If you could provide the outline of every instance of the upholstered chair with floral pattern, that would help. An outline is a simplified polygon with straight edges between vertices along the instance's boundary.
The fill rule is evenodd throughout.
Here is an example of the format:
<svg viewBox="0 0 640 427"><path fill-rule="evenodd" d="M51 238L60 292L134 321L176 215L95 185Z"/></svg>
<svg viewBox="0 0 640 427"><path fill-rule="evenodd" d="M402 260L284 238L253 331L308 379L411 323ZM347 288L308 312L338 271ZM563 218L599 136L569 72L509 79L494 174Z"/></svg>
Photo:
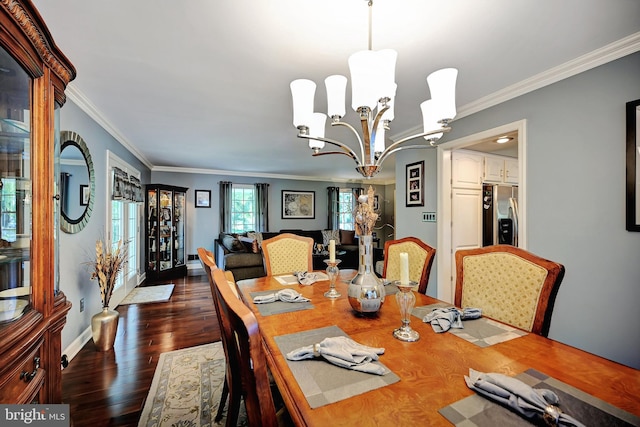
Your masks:
<svg viewBox="0 0 640 427"><path fill-rule="evenodd" d="M563 265L540 257L523 249L508 245L494 245L481 248L456 251L456 280L455 305L459 307L473 307L481 309L483 315L524 330L544 336L548 335L551 317L556 296L564 275L565 270Z"/></svg>
<svg viewBox="0 0 640 427"><path fill-rule="evenodd" d="M430 272L435 256L436 250L418 238L412 237L406 237L401 239L393 240L385 242L384 256L383 277L388 281L400 280L400 253L407 253L409 261L409 280L416 282L418 284L413 289L425 295L429 279Z"/></svg>
<svg viewBox="0 0 640 427"><path fill-rule="evenodd" d="M300 236L290 233L283 233L279 235L262 241L262 249L265 266L266 275L275 275L291 273L298 271L309 271L313 270L313 250L314 242L313 238Z"/></svg>

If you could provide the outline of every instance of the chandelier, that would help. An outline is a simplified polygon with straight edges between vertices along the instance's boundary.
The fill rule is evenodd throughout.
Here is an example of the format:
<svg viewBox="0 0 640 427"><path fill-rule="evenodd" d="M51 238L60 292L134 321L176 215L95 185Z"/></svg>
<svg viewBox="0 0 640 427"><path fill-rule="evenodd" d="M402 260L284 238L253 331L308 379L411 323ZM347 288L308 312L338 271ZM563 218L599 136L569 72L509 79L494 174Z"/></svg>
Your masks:
<svg viewBox="0 0 640 427"><path fill-rule="evenodd" d="M447 68L433 72L426 78L432 98L420 104L423 117L423 132L418 134L400 139L385 147L385 133L394 117L394 102L397 86L395 82L395 68L397 52L391 49L372 51L372 0L367 0L369 9L369 31L368 50L360 51L351 55L348 60L351 77L352 99L352 109L359 114L362 130L362 138L351 124L340 120L345 116L345 98L347 78L341 75L333 75L326 78L325 83L327 94L327 115L314 111L314 99L316 84L309 79L299 79L292 81L290 85L293 101L293 124L298 130L298 137L307 139L314 156L337 154L347 155L353 159L357 165L356 169L363 177L370 178L381 170L381 165L388 156L400 150L433 147L438 139L446 132L450 131L449 124L456 115L455 92L457 69ZM359 154L347 145L339 141L325 137L326 118L331 117L331 126L343 126L350 130L355 136L359 144ZM406 145L401 144L424 136L428 144ZM321 151L326 143L336 146L341 150L335 151Z"/></svg>

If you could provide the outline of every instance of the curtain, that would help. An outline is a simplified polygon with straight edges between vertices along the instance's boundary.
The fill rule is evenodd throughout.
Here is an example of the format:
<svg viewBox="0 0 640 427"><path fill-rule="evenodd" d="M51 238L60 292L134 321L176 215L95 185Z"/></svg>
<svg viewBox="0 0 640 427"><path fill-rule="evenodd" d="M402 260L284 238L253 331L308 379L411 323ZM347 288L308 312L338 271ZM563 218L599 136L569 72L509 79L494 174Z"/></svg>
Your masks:
<svg viewBox="0 0 640 427"><path fill-rule="evenodd" d="M131 201L138 203L144 203L144 192L143 192L140 180L137 177L131 176L129 178L131 189L132 189L131 194Z"/></svg>
<svg viewBox="0 0 640 427"><path fill-rule="evenodd" d="M124 200L128 199L128 193L130 193L130 184L128 174L122 170L114 166L113 171L112 200Z"/></svg>
<svg viewBox="0 0 640 427"><path fill-rule="evenodd" d="M62 212L66 214L70 212L69 207L69 179L71 176L71 174L63 171L60 175L60 186L61 202Z"/></svg>
<svg viewBox="0 0 640 427"><path fill-rule="evenodd" d="M140 180L136 177L130 176L124 171L114 166L113 172L112 200L121 200L139 203L144 203L144 195Z"/></svg>
<svg viewBox="0 0 640 427"><path fill-rule="evenodd" d="M220 181L219 186L219 191L220 223L220 232L226 232L231 230L231 220L232 198L232 183L229 181Z"/></svg>
<svg viewBox="0 0 640 427"><path fill-rule="evenodd" d="M327 228L331 230L335 230L339 229L339 197L340 191L339 187L327 187L328 195L328 205L327 209L328 215L328 223Z"/></svg>
<svg viewBox="0 0 640 427"><path fill-rule="evenodd" d="M254 183L255 193L254 204L255 220L254 231L259 232L265 232L269 230L269 221L268 210L269 206L268 199L269 191L268 193L269 183Z"/></svg>

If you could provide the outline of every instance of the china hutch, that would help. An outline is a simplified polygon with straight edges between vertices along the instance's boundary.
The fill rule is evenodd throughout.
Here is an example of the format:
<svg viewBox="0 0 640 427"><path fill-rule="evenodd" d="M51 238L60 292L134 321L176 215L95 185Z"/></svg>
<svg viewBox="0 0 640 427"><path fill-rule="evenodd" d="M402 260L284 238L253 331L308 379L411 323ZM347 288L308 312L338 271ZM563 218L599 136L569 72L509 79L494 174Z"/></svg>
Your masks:
<svg viewBox="0 0 640 427"><path fill-rule="evenodd" d="M148 280L182 277L187 275L185 244L186 196L187 188L157 184L148 184L146 189L146 275Z"/></svg>
<svg viewBox="0 0 640 427"><path fill-rule="evenodd" d="M0 403L61 403L61 333L71 304L59 289L58 270L59 202L57 176L59 164L59 111L65 101L64 89L76 74L74 67L57 47L37 10L29 1L3 0L0 4L0 361Z"/></svg>

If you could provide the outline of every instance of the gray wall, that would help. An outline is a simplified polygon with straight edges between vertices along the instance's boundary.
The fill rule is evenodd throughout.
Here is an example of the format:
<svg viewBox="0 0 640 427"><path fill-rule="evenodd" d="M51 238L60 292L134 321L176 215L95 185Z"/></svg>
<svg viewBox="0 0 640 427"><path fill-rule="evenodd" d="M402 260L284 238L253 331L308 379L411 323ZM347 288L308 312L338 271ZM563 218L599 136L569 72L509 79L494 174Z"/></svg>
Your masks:
<svg viewBox="0 0 640 427"><path fill-rule="evenodd" d="M445 139L449 141L523 119L527 119L527 192L528 250L565 265L566 274L557 297L549 337L635 368L640 368L640 321L635 313L640 299L640 233L626 232L625 224L625 103L640 98L640 53L635 53L478 113L455 121L452 132ZM430 244L436 241L436 230L427 225L414 230L420 208L404 208L404 199L398 196L398 237L417 233ZM404 164L416 160L399 155L396 169L398 195L404 194ZM435 154L427 153L426 182L436 182ZM427 197L425 210L435 210L436 197L435 191Z"/></svg>
<svg viewBox="0 0 640 427"><path fill-rule="evenodd" d="M204 247L213 251L213 241L219 234L219 218L220 214L219 203L219 181L230 181L237 184L269 183L269 231L278 231L282 229L299 229L310 230L327 228L327 186L354 187L359 185L332 182L289 180L284 180L269 178L204 174L161 172L152 172L152 182L188 187L187 204L187 238L186 245L188 254L197 254L197 247ZM281 212L281 190L315 191L315 219L282 219ZM211 208L195 208L194 203L196 190L211 190ZM386 186L374 186L377 194L384 198ZM391 211L393 205L387 205ZM365 183L362 187L369 188Z"/></svg>
<svg viewBox="0 0 640 427"><path fill-rule="evenodd" d="M101 305L100 294L97 282L90 280L90 270L85 263L95 257L95 242L99 239L104 239L106 231L106 172L107 162L106 151L109 150L141 171L142 183L148 182L149 170L126 149L76 105L71 100L67 100L60 113L60 130L69 130L78 133L88 145L94 166L96 185L96 192L93 212L85 229L75 234L67 234L60 231L59 247L60 259L60 279L59 286L73 306L67 317L67 323L62 332L62 346L63 350L68 346L89 326L91 316L100 311ZM85 311L79 311L81 297L85 299Z"/></svg>

